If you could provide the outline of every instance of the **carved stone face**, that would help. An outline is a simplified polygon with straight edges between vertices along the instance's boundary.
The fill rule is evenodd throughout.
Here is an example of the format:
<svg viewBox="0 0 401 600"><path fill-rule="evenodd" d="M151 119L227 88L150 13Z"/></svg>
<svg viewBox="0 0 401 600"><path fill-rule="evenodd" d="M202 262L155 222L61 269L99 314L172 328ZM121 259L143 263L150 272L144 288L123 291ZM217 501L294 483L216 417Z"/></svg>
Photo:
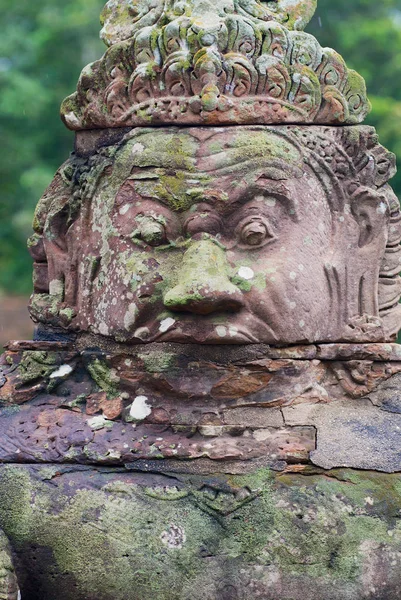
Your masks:
<svg viewBox="0 0 401 600"><path fill-rule="evenodd" d="M258 342L277 343L286 338L293 341L307 339L325 325L328 289L323 267L330 251L331 214L322 187L312 174L302 170L302 158L295 148L275 135L256 132L250 135L234 131L217 133L202 145L186 133L161 136L148 135L127 145L135 165L151 162L145 157L158 153L158 166L134 167L117 194L111 211L107 215L100 195L96 198L91 216L88 246L102 254L102 235L108 218L114 234L108 238L107 272L100 272L94 285L85 278L83 293L88 302L83 308L90 325L104 334L110 334L121 340L166 341L190 341L210 343L241 343ZM97 290L97 281L104 275L106 283ZM250 158L253 146L261 148ZM319 302L315 304L312 296L319 297ZM315 289L311 295L311 280Z"/></svg>
<svg viewBox="0 0 401 600"><path fill-rule="evenodd" d="M331 178L322 176L322 166L314 167L302 136L299 144L289 128L223 128L134 130L125 142L110 152L109 166L91 170L85 184L93 189L92 197L82 202L78 216L68 228L65 224L65 206L57 209L47 223L45 246L49 264L50 298L61 300L61 315L73 307L72 327L79 330L111 337L118 341L135 343L159 341L240 344L253 343L286 344L355 339L380 340L386 336L379 315L378 284L387 242L390 210L387 198L358 187L354 180L347 197ZM332 151L329 145L322 141L319 157ZM64 223L64 240L60 242L60 220ZM73 202L68 200L70 214Z"/></svg>

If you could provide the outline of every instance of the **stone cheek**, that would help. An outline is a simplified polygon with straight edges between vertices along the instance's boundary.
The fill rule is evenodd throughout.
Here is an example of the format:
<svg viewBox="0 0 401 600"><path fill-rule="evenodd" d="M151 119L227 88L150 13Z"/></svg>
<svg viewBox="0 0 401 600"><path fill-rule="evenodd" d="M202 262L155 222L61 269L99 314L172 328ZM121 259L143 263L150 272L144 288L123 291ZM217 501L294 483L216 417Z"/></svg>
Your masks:
<svg viewBox="0 0 401 600"><path fill-rule="evenodd" d="M191 342L211 344L286 344L328 342L378 342L393 339L400 326L399 300L400 215L398 202L386 183L394 172L393 157L373 140L373 131L365 126L346 129L282 127L236 127L223 129L195 129L131 130L116 144L115 137L108 144L100 134L98 144L91 133L79 135L77 148L79 157L63 168L38 206L35 233L29 245L35 261L35 290L30 309L34 319L49 326L110 337L119 342ZM360 153L369 146L369 163L360 160Z"/></svg>

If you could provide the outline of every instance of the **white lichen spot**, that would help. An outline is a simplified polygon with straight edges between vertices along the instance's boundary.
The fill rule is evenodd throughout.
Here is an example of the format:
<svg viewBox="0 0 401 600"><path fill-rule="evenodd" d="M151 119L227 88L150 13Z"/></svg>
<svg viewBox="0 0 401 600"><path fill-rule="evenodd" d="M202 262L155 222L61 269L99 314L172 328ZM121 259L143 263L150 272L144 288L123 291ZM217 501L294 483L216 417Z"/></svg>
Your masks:
<svg viewBox="0 0 401 600"><path fill-rule="evenodd" d="M229 328L229 334L231 337L235 337L238 333L238 328L234 326L230 325Z"/></svg>
<svg viewBox="0 0 401 600"><path fill-rule="evenodd" d="M344 216L340 216L339 219L340 222L344 222L345 219Z"/></svg>
<svg viewBox="0 0 401 600"><path fill-rule="evenodd" d="M107 454L108 454L108 458L116 459L120 459L121 458L121 454L118 450L114 449L108 449Z"/></svg>
<svg viewBox="0 0 401 600"><path fill-rule="evenodd" d="M182 548L186 541L186 537L185 530L181 527L174 524L171 524L168 530L164 531L161 535L161 540L164 545L168 548L177 550Z"/></svg>
<svg viewBox="0 0 401 600"><path fill-rule="evenodd" d="M289 304L290 309L294 310L295 309L297 305L296 302L292 301Z"/></svg>
<svg viewBox="0 0 401 600"><path fill-rule="evenodd" d="M137 396L132 404L130 408L130 414L129 412L131 418L137 421L141 421L151 414L152 410L151 406L148 405L148 398L145 396Z"/></svg>
<svg viewBox="0 0 401 600"><path fill-rule="evenodd" d="M297 273L293 271L291 272L290 272L289 276L291 280L295 280L297 276Z"/></svg>
<svg viewBox="0 0 401 600"><path fill-rule="evenodd" d="M271 439L271 433L269 430L265 429L262 429L254 431L253 436L257 441L262 442L268 440L270 437Z"/></svg>
<svg viewBox="0 0 401 600"><path fill-rule="evenodd" d="M176 322L176 320L170 317L161 321L159 329L159 331L163 333L168 331Z"/></svg>
<svg viewBox="0 0 401 600"><path fill-rule="evenodd" d="M199 426L199 432L202 436L207 437L214 437L212 438L219 437L223 432L223 428L222 426L214 425L206 425L202 426Z"/></svg>
<svg viewBox="0 0 401 600"><path fill-rule="evenodd" d="M265 199L265 204L270 207L274 207L276 205L277 201L275 198L271 197Z"/></svg>
<svg viewBox="0 0 401 600"><path fill-rule="evenodd" d="M304 266L303 264L299 264L298 267L299 271L303 272L304 270Z"/></svg>
<svg viewBox="0 0 401 600"><path fill-rule="evenodd" d="M125 329L129 331L134 323L135 323L138 312L137 306L133 303L131 303L128 307L128 309L124 316L124 325Z"/></svg>
<svg viewBox="0 0 401 600"><path fill-rule="evenodd" d="M305 322L304 320L300 320L299 323L299 327L302 328L305 326Z"/></svg>
<svg viewBox="0 0 401 600"><path fill-rule="evenodd" d="M128 367L131 367L132 365L132 360L128 359L126 359L124 364Z"/></svg>
<svg viewBox="0 0 401 600"><path fill-rule="evenodd" d="M136 143L132 148L132 152L133 154L137 154L141 153L145 150L145 146L144 145L140 143Z"/></svg>
<svg viewBox="0 0 401 600"><path fill-rule="evenodd" d="M62 365L55 371L50 375L50 379L65 377L69 375L73 370L73 369L70 365L66 364L65 364L63 365Z"/></svg>
<svg viewBox="0 0 401 600"><path fill-rule="evenodd" d="M141 339L141 340L145 340L149 338L150 332L149 328L147 327L141 327L136 330L134 334L135 337Z"/></svg>
<svg viewBox="0 0 401 600"><path fill-rule="evenodd" d="M251 268L243 266L241 267L240 267L238 271L238 275L243 279L248 280L252 279L254 276L254 272Z"/></svg>
<svg viewBox="0 0 401 600"><path fill-rule="evenodd" d="M215 329L216 332L219 337L223 338L227 336L227 330L225 326L220 326L222 325L218 326Z"/></svg>
<svg viewBox="0 0 401 600"><path fill-rule="evenodd" d="M70 126L73 128L79 128L82 124L73 111L71 111L63 116L68 126Z"/></svg>
<svg viewBox="0 0 401 600"><path fill-rule="evenodd" d="M89 426L92 430L99 430L105 427L107 420L103 415L99 415L87 420L87 422Z"/></svg>
<svg viewBox="0 0 401 600"><path fill-rule="evenodd" d="M364 499L366 504L372 506L374 505L374 499L370 497L367 497Z"/></svg>
<svg viewBox="0 0 401 600"><path fill-rule="evenodd" d="M124 206L120 208L119 213L121 215L125 215L128 211L130 209L130 205L129 204L125 204Z"/></svg>
<svg viewBox="0 0 401 600"><path fill-rule="evenodd" d="M62 281L60 280L51 280L49 284L49 292L51 296L53 296L62 297L64 292L64 286Z"/></svg>
<svg viewBox="0 0 401 600"><path fill-rule="evenodd" d="M109 329L106 323L105 322L101 322L99 325L99 332L101 335L108 336L109 334Z"/></svg>
<svg viewBox="0 0 401 600"><path fill-rule="evenodd" d="M381 202L377 208L377 213L381 214L385 214L387 210L387 206L386 203L382 202Z"/></svg>

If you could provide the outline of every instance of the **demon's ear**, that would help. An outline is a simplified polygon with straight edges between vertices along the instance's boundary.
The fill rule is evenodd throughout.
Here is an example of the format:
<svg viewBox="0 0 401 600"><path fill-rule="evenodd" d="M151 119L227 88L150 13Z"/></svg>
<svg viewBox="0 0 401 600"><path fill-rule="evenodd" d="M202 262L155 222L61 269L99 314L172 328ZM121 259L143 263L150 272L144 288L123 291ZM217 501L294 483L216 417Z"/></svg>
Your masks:
<svg viewBox="0 0 401 600"><path fill-rule="evenodd" d="M360 248L370 245L373 241L381 240L383 236L387 232L388 222L390 214L389 207L385 197L368 188L358 188L353 195L351 205L352 213L359 225L360 231L358 244Z"/></svg>

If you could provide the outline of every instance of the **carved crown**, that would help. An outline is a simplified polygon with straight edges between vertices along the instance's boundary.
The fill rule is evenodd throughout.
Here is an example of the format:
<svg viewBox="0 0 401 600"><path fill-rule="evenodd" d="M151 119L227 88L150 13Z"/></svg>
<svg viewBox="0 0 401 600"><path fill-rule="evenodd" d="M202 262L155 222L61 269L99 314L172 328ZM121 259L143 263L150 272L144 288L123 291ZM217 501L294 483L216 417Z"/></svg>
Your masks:
<svg viewBox="0 0 401 600"><path fill-rule="evenodd" d="M110 46L103 58L83 69L76 93L64 100L61 113L65 124L72 130L170 124L183 125L276 124L280 123L331 124L356 124L363 121L370 108L363 77L348 69L342 57L332 49L322 48L314 37L301 31L313 15L317 0L113 0L109 0L102 14L102 39Z"/></svg>

